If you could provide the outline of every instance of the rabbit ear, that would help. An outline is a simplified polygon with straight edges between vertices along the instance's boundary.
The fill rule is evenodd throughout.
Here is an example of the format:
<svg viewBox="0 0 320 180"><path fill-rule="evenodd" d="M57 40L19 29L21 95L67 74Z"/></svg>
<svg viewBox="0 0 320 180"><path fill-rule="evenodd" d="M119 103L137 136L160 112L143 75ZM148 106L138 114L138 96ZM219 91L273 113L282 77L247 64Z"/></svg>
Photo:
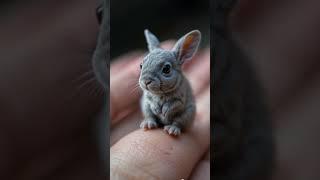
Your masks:
<svg viewBox="0 0 320 180"><path fill-rule="evenodd" d="M155 49L158 48L159 48L160 43L156 36L153 34L147 29L145 29L144 32L146 40L147 40L148 48L150 52Z"/></svg>
<svg viewBox="0 0 320 180"><path fill-rule="evenodd" d="M200 31L196 30L193 30L178 40L178 41L173 48L172 52L176 53L178 61L180 61L180 64L183 64L184 62L189 60L192 59L192 58L196 52L200 43L201 38L201 34Z"/></svg>

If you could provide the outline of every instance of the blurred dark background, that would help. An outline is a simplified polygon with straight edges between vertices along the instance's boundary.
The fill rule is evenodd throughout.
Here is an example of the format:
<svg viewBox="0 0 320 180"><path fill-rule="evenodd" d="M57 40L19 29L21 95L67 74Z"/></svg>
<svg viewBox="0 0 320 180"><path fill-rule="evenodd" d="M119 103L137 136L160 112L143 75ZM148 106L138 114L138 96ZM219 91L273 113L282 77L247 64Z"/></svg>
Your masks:
<svg viewBox="0 0 320 180"><path fill-rule="evenodd" d="M169 39L177 39L194 29L198 29L201 31L203 38L201 44L202 47L209 46L210 28L210 19L209 15L210 5L210 0L177 0L173 1L167 0L119 0L113 0L110 5L111 9L111 43L111 59L125 53L138 49L143 50L147 50L146 42L145 40L143 31L147 28L152 32L162 41Z"/></svg>
<svg viewBox="0 0 320 180"><path fill-rule="evenodd" d="M231 25L237 39L250 58L251 63L257 73L257 77L267 92L267 99L272 114L272 118L276 148L276 153L275 170L272 179L311 180L316 180L320 179L319 167L320 157L319 131L320 125L320 116L319 112L320 102L320 75L319 71L320 45L320 13L319 9L320 5L320 1L307 0L303 1L269 0L258 1L250 0L238 0L239 4L234 11L231 19Z"/></svg>
<svg viewBox="0 0 320 180"><path fill-rule="evenodd" d="M92 55L96 45L99 26L96 16L97 1L87 0L73 0L57 1L53 0L37 1L16 1L0 1L0 8L0 179L16 180L53 179L104 179L101 169L101 160L98 149L95 126L95 118L103 103L103 94L97 92L99 85L94 76L91 64Z"/></svg>

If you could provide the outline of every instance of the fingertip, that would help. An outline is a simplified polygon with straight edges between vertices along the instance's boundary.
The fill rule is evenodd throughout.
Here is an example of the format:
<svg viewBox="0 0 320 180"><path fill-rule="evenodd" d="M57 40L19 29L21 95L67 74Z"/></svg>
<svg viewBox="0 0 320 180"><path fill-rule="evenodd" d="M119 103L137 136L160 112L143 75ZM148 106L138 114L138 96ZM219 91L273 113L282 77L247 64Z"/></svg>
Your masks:
<svg viewBox="0 0 320 180"><path fill-rule="evenodd" d="M130 64L138 61L143 54L143 51L141 51L137 50L137 51L130 52L126 54L120 56L113 59L110 65L110 74L112 75L118 73L120 69L123 69L130 65ZM112 79L112 76L111 77Z"/></svg>

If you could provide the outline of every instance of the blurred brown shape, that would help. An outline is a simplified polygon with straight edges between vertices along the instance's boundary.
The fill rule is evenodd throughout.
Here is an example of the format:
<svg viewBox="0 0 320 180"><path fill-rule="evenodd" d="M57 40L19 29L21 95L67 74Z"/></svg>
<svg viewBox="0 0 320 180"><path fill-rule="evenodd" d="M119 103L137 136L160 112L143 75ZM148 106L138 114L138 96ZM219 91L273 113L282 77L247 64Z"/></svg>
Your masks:
<svg viewBox="0 0 320 180"><path fill-rule="evenodd" d="M91 59L94 46L95 47L98 28L95 11L97 5L95 1L80 0L58 1L48 0L27 3L15 1L12 5L8 4L8 9L0 19L0 53L1 57L0 66L0 115L0 179L46 179L54 177L54 179L99 179L99 161L95 144L92 134L92 120L100 104L102 97L93 92L98 84L93 79L93 73L85 76L80 76L91 71Z"/></svg>
<svg viewBox="0 0 320 180"><path fill-rule="evenodd" d="M232 26L237 37L250 56L253 64L263 84L267 91L270 105L272 109L277 149L277 159L274 179L320 179L318 164L320 160L320 148L318 140L320 136L318 132L320 125L319 117L320 97L319 85L320 79L319 66L320 50L320 20L319 1L313 1L309 0L305 1L261 1L243 0L235 11L232 17Z"/></svg>

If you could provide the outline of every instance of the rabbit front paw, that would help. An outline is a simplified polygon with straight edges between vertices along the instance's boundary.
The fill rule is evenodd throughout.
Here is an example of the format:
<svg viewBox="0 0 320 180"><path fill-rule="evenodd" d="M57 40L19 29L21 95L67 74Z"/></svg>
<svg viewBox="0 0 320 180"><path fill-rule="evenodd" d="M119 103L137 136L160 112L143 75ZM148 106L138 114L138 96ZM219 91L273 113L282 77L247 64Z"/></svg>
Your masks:
<svg viewBox="0 0 320 180"><path fill-rule="evenodd" d="M170 135L179 136L181 133L181 129L175 125L166 125L165 127L164 125L164 130Z"/></svg>
<svg viewBox="0 0 320 180"><path fill-rule="evenodd" d="M143 120L140 125L140 128L146 129L150 129L157 128L158 126L157 122L155 122L157 121L151 118L149 118L144 120Z"/></svg>

